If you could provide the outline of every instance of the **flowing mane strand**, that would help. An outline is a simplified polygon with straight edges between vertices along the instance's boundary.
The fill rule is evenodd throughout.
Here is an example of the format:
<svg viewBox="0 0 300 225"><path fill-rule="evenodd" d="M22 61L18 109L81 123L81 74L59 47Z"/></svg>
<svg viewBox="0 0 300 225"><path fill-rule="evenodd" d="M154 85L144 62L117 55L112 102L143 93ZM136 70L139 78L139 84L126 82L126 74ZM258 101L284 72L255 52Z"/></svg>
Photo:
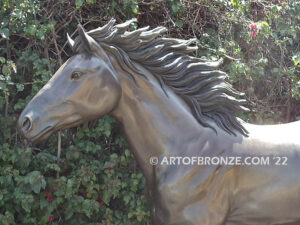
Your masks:
<svg viewBox="0 0 300 225"><path fill-rule="evenodd" d="M132 31L127 31L131 24L137 21L133 19L121 24L114 25L116 20L112 19L104 26L87 32L104 50L114 55L120 63L124 70L130 73L132 70L141 75L144 76L142 72L137 68L133 62L138 62L155 76L159 82L163 90L165 85L169 87L188 104L192 111L194 116L202 126L213 128L216 131L207 121L211 118L222 129L231 134L236 135L236 130L247 137L247 131L237 119L235 115L236 111L248 111L244 106L246 100L240 98L245 95L233 89L231 85L225 81L227 74L221 71L217 70L221 62L208 62L190 55L197 50L195 43L196 39L186 40L162 37L161 34L168 30L164 27L157 27L151 30L147 27L142 28ZM84 50L84 45L79 36L74 40L73 51L78 52Z"/></svg>

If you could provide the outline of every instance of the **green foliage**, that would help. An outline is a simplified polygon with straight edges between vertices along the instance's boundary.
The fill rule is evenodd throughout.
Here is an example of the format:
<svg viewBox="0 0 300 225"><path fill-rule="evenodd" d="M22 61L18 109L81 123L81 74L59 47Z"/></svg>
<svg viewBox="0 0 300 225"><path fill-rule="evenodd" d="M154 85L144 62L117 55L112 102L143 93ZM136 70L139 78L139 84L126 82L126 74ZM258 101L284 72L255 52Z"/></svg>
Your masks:
<svg viewBox="0 0 300 225"><path fill-rule="evenodd" d="M178 0L168 0L167 2L171 12L171 16L174 18L175 22L175 24L173 21L173 26L177 26L178 28L182 28L183 24L183 20L180 19L180 17L184 12L183 4Z"/></svg>
<svg viewBox="0 0 300 225"><path fill-rule="evenodd" d="M61 160L55 157L57 148L56 136L52 137L47 144L33 147L25 143L18 134L15 126L18 115L28 102L49 79L58 66L57 58L60 53L55 46L53 32L62 26L63 22L58 20L60 15L49 20L50 11L56 9L33 0L1 1L0 13L2 21L0 28L1 42L5 43L5 47L1 47L0 64L0 168L0 224L10 225L15 224L79 224L101 224L105 225L114 224L148 224L149 213L144 194L145 179L138 169L116 122L111 117L106 117L98 121L94 121L84 127L65 132L63 136ZM130 16L138 12L137 2L133 1L124 1L123 10ZM94 5L96 1L77 1L69 7L81 11L82 8ZM55 36L58 47L63 46L65 39L65 33L64 38L60 39ZM69 26L76 27L76 19ZM64 6L67 2L61 1L60 7Z"/></svg>
<svg viewBox="0 0 300 225"><path fill-rule="evenodd" d="M61 161L54 156L56 149L55 138L51 138L47 151L42 151L38 148L16 146L12 148L9 144L1 144L0 159L1 170L0 175L0 207L3 213L0 217L3 224L46 224L49 218L53 216L53 224L134 224L138 223L145 224L149 216L143 195L144 187L144 179L141 173L132 165L133 157L128 149L125 141L119 132L119 128L114 120L107 116L92 126L78 129L73 145L69 145L67 141L71 139L73 132L66 132L63 138L65 142L61 145L64 150ZM111 145L112 140L115 144Z"/></svg>
<svg viewBox="0 0 300 225"><path fill-rule="evenodd" d="M0 0L0 6L0 140L0 224L10 225L15 224L75 224L126 225L149 224L149 212L144 193L145 181L115 120L107 116L98 121L93 121L80 127L62 133L62 154L60 159L56 158L57 144L57 136L52 136L47 143L33 147L20 137L16 128L16 123L19 113L59 67L61 62L70 57L70 51L66 46L66 33L73 34L78 22L84 24L88 30L105 24L113 15L119 22L136 16L139 20L139 26L168 26L169 36L187 39L197 37L199 48L197 55L206 59L214 60L222 57L225 61L222 69L229 73L229 79L237 89L246 92L252 113L238 115L245 120L257 123L271 123L296 120L300 120L300 75L300 25L300 1L271 1L264 5L258 2L238 0L207 0L187 1L171 0L163 1L115 0L111 1L81 0L72 1Z"/></svg>
<svg viewBox="0 0 300 225"><path fill-rule="evenodd" d="M217 26L208 26L199 39L200 43L200 47L199 56L209 59L224 58L225 62L222 67L229 75L229 79L235 86L238 89L246 92L248 99L253 105L248 107L253 108L252 115L245 115L248 121L259 123L264 123L287 122L292 120L296 120L296 116L299 115L299 87L300 75L299 59L300 29L299 25L300 19L300 5L299 1L283 1L279 3L275 1L270 1L269 6L256 2L237 0L224 1L220 0L212 1L207 1L203 0L202 2L205 6L210 8L212 18L214 18L219 14L224 14L226 19L219 19ZM291 105L297 106L293 109Z"/></svg>

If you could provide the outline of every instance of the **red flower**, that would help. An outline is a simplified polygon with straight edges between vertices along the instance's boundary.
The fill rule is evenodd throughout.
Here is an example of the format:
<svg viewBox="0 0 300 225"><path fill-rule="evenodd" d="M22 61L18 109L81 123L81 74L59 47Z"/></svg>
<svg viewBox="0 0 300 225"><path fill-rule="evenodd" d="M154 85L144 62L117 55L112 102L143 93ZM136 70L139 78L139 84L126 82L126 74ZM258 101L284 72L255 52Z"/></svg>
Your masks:
<svg viewBox="0 0 300 225"><path fill-rule="evenodd" d="M48 197L47 195L47 199L48 201L52 201L53 199L53 197L49 195Z"/></svg>
<svg viewBox="0 0 300 225"><path fill-rule="evenodd" d="M254 39L259 32L260 31L258 26L256 25L258 24L253 24L255 23L251 24L249 25L251 26L249 26L251 30L252 39L253 37Z"/></svg>
<svg viewBox="0 0 300 225"><path fill-rule="evenodd" d="M52 217L51 215L48 220L48 223L51 223L54 219L53 215Z"/></svg>
<svg viewBox="0 0 300 225"><path fill-rule="evenodd" d="M255 24L251 24L250 27L252 29L257 29L257 25Z"/></svg>
<svg viewBox="0 0 300 225"><path fill-rule="evenodd" d="M251 34L254 39L257 34L257 32L251 31Z"/></svg>
<svg viewBox="0 0 300 225"><path fill-rule="evenodd" d="M103 201L100 195L98 198L98 204L100 208L103 206Z"/></svg>
<svg viewBox="0 0 300 225"><path fill-rule="evenodd" d="M108 168L105 168L105 170L111 171L115 169L111 167Z"/></svg>
<svg viewBox="0 0 300 225"><path fill-rule="evenodd" d="M50 193L46 191L45 194L46 196L48 201L52 201L53 199L53 197L49 194Z"/></svg>

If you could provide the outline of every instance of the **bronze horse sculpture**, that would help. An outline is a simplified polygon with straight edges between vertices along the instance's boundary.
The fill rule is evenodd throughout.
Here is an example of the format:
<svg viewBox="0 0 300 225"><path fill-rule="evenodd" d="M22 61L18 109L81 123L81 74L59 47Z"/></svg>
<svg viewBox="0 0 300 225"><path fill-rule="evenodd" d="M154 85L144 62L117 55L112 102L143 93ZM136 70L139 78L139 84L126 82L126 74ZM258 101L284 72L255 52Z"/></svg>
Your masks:
<svg viewBox="0 0 300 225"><path fill-rule="evenodd" d="M53 132L77 126L83 122L101 117L109 113L121 123L126 137L147 181L147 194L152 206L151 213L152 225L267 225L300 224L300 122L278 125L266 125L262 126L249 124L237 118L234 113L239 110L246 110L242 94L235 90L225 81L226 74L218 70L219 62L206 62L191 55L195 50L194 40L184 40L162 37L161 34L167 30L163 27L158 27L151 30L147 27L128 32L128 28L135 20L116 25L113 19L103 27L87 32L79 25L77 38L73 40L68 36L69 43L75 54L60 68L24 109L19 119L19 127L25 137L34 142L47 139ZM158 160L170 156L183 157L232 157L283 157L287 159L285 164L255 165L232 164L228 165L210 164L171 165L160 163L153 165L148 161L155 156Z"/></svg>

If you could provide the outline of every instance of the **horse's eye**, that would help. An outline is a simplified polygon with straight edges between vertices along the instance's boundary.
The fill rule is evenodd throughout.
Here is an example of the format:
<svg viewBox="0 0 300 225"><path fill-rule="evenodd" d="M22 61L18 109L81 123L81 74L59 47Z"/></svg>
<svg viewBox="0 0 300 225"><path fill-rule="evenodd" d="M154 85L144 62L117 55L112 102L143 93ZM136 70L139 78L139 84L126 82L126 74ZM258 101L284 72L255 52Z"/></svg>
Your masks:
<svg viewBox="0 0 300 225"><path fill-rule="evenodd" d="M71 75L71 80L78 80L82 75L82 73L80 72L73 72Z"/></svg>

